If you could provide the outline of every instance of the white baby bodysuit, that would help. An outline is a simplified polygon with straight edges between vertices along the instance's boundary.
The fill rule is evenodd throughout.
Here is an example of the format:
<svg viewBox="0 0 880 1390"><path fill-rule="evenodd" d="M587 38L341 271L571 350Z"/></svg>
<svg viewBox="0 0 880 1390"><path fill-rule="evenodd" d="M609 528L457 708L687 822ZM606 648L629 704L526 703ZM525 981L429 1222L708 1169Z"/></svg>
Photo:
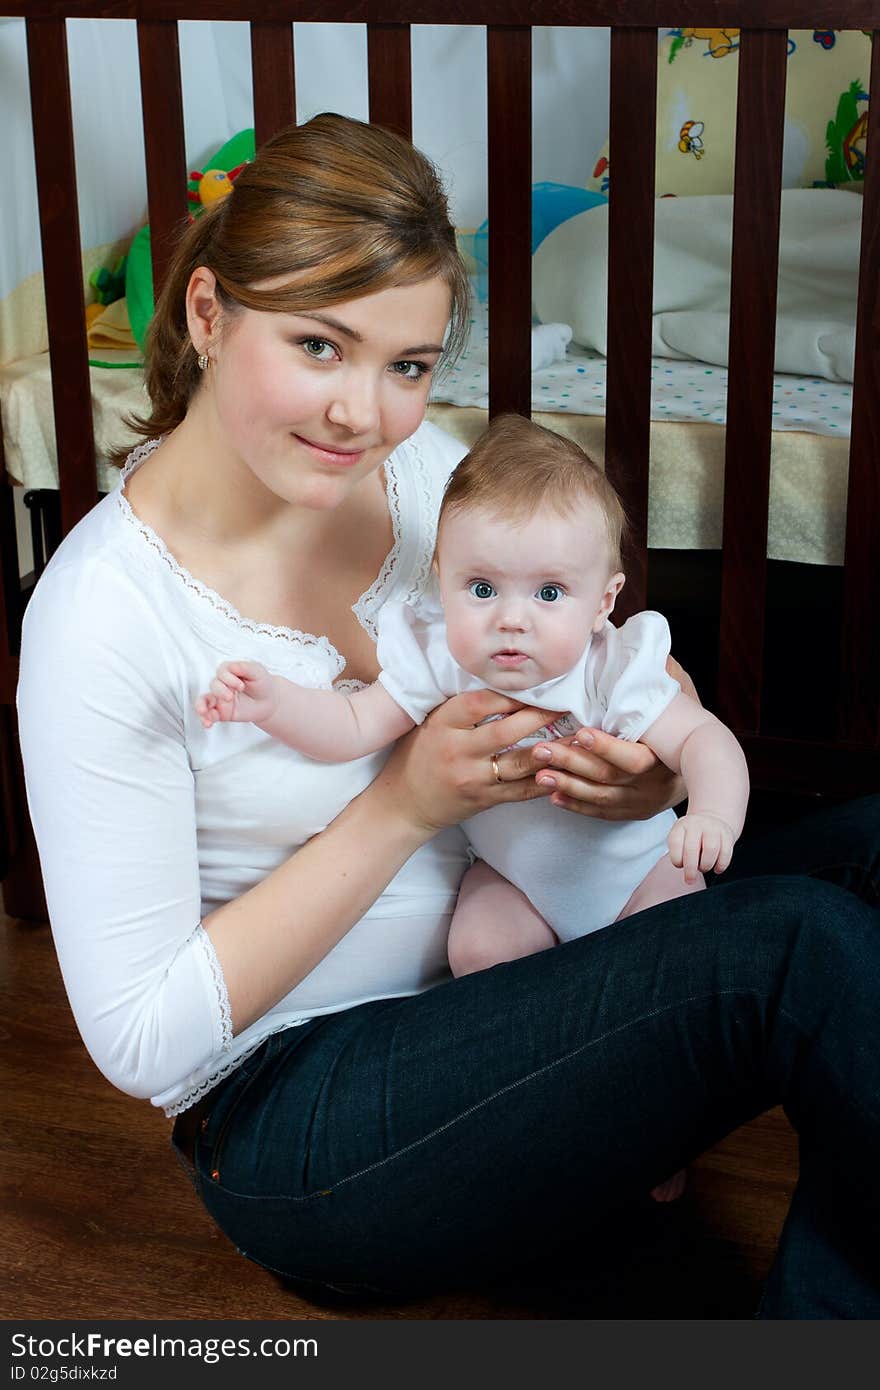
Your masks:
<svg viewBox="0 0 880 1390"><path fill-rule="evenodd" d="M499 805L463 823L474 853L522 890L562 941L573 939L613 922L637 886L667 850L667 837L676 819L671 810L645 821L605 822L572 814L544 799ZM671 642L668 624L661 614L648 611L633 616L618 629L609 622L592 638L575 668L562 676L515 695L524 704L568 713L525 742L564 736L588 725L636 742L668 706L681 687L664 669ZM455 662L446 643L445 622L437 588L433 583L416 603L389 601L380 612L378 626L379 681L417 724L448 696L485 687Z"/></svg>

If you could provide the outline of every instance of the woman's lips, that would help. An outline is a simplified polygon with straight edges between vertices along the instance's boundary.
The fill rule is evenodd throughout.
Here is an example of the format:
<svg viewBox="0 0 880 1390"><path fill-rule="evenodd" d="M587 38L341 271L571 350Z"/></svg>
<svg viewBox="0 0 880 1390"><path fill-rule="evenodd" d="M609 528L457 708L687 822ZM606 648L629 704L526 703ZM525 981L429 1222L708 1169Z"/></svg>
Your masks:
<svg viewBox="0 0 880 1390"><path fill-rule="evenodd" d="M365 449L351 451L341 450L312 441L302 436L294 434L294 439L323 461L345 468L351 468L362 459L366 451Z"/></svg>

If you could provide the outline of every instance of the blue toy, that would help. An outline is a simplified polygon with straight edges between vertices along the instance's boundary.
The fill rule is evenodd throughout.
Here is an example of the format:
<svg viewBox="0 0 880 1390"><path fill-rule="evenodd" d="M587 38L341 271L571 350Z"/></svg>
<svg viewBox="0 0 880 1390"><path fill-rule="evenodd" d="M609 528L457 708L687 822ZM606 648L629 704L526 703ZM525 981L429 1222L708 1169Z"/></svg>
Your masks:
<svg viewBox="0 0 880 1390"><path fill-rule="evenodd" d="M532 255L543 241L558 225L576 215L609 202L606 195L577 187L551 182L539 182L532 186L531 250ZM477 265L477 292L481 303L488 299L488 220L485 220L474 234L469 249Z"/></svg>

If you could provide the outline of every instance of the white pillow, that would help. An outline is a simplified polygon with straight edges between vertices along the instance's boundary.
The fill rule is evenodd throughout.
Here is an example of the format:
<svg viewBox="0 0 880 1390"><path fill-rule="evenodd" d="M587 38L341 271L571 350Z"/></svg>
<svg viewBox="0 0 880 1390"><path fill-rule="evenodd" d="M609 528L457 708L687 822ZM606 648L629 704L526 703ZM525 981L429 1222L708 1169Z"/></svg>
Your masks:
<svg viewBox="0 0 880 1390"><path fill-rule="evenodd" d="M791 189L782 193L776 371L852 381L861 211L863 200L846 191ZM652 354L727 365L728 353L732 197L728 195L657 199L655 207L655 246ZM533 301L542 322L563 321L572 326L574 342L605 353L607 348L607 207L597 207L562 224L547 237L533 257Z"/></svg>

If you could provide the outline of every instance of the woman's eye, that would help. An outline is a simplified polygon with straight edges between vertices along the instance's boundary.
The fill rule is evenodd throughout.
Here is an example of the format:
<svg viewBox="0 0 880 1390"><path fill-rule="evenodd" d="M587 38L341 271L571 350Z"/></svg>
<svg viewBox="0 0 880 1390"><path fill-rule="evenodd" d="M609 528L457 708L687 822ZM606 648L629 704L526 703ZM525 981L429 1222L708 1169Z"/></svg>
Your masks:
<svg viewBox="0 0 880 1390"><path fill-rule="evenodd" d="M488 599L496 595L493 585L486 581L479 580L470 582L469 589L470 594L479 599Z"/></svg>
<svg viewBox="0 0 880 1390"><path fill-rule="evenodd" d="M539 592L539 597L542 601L551 603L556 601L564 596L564 592L560 586L553 584L547 584L542 586Z"/></svg>
<svg viewBox="0 0 880 1390"><path fill-rule="evenodd" d="M325 340L317 338L308 338L301 341L301 345L307 354L316 360L327 361L331 360L335 353L333 345Z"/></svg>
<svg viewBox="0 0 880 1390"><path fill-rule="evenodd" d="M420 381L430 370L428 364L423 362L402 360L392 364L392 372L409 381Z"/></svg>

